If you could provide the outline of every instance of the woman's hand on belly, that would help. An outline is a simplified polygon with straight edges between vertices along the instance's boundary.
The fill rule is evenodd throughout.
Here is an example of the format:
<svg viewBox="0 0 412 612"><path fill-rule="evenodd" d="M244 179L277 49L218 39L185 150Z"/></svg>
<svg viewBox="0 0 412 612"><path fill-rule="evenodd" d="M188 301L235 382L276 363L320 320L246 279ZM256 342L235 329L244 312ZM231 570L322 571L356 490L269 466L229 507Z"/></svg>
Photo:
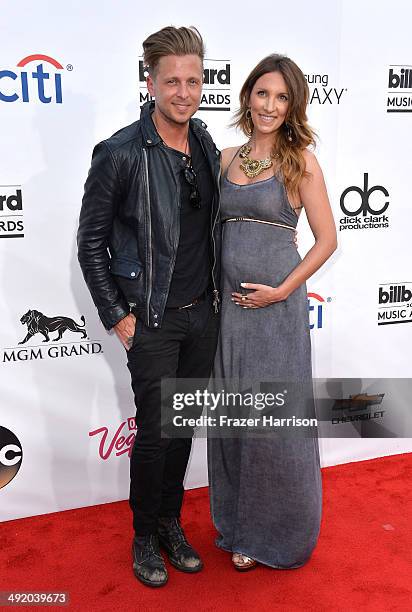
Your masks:
<svg viewBox="0 0 412 612"><path fill-rule="evenodd" d="M273 287L268 285L248 283L241 283L242 287L252 291L246 295L236 292L232 293L232 301L236 304L244 308L260 308L268 306L274 303L286 300L288 296L288 294L281 284L279 287Z"/></svg>

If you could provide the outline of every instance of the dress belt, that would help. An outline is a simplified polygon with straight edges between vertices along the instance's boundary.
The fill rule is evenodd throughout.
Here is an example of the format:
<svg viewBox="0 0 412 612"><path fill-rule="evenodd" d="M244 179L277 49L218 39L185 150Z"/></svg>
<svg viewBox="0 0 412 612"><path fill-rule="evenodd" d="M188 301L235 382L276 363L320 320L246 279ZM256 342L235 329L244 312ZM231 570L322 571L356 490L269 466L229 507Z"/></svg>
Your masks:
<svg viewBox="0 0 412 612"><path fill-rule="evenodd" d="M235 218L230 218L222 220L222 223L231 222L242 221L246 221L265 224L281 227L287 229L294 231L296 231L296 228L279 222L269 221L259 219L244 217L233 217Z"/></svg>

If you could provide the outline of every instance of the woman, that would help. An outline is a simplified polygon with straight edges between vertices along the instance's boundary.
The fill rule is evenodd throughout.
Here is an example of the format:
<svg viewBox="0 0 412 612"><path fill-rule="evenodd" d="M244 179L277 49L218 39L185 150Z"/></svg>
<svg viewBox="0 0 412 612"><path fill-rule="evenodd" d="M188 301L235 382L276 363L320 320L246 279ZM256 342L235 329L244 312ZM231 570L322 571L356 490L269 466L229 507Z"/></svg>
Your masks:
<svg viewBox="0 0 412 612"><path fill-rule="evenodd" d="M234 124L250 138L242 147L225 149L222 154L221 210L223 229L222 274L222 311L221 332L215 363L215 377L261 381L279 380L311 383L311 356L306 287L305 282L330 256L336 248L336 230L321 169L314 155L307 147L314 146L314 134L307 123L308 86L302 72L294 62L285 56L269 55L254 68L241 89L239 111ZM258 562L277 568L297 568L309 559L318 537L321 513L321 480L317 437L307 437L247 437L209 439L209 466L212 516L219 535L216 545L233 553L232 560L236 569L243 570L255 568ZM294 244L295 227L303 207L315 239L314 245L301 261Z"/></svg>

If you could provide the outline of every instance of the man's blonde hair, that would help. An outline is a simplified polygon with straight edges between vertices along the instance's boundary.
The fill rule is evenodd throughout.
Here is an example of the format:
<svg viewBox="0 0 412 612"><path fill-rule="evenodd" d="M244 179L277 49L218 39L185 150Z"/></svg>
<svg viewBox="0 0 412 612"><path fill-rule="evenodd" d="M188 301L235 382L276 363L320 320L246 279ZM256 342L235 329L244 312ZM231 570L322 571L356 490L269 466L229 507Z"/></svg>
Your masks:
<svg viewBox="0 0 412 612"><path fill-rule="evenodd" d="M203 40L198 30L194 26L177 28L173 26L168 26L147 37L143 43L144 59L144 63L152 76L155 72L159 61L163 56L174 55L180 56L187 55L197 55L203 64L205 50Z"/></svg>

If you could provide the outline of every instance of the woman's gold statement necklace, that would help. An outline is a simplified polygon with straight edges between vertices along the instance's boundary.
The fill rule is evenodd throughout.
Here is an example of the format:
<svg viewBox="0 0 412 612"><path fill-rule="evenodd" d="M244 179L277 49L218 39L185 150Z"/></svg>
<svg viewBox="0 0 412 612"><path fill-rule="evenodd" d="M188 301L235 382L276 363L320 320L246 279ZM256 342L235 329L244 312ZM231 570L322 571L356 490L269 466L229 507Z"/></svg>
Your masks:
<svg viewBox="0 0 412 612"><path fill-rule="evenodd" d="M251 146L247 143L240 149L239 156L243 160L240 166L241 169L245 174L248 178L254 178L262 172L267 169L273 166L273 160L272 162L273 154L269 157L262 160L258 160L249 158L248 156L251 150Z"/></svg>

